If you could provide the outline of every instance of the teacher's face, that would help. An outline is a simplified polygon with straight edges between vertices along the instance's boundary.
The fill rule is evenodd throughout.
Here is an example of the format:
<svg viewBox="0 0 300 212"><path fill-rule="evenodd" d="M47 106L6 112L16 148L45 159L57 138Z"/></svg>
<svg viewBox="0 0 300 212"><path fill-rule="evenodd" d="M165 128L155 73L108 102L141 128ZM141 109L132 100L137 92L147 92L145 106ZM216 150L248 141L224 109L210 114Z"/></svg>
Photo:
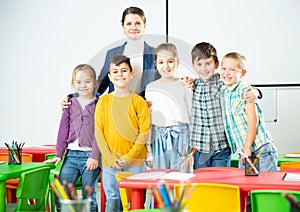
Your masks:
<svg viewBox="0 0 300 212"><path fill-rule="evenodd" d="M146 25L140 16L136 14L129 14L125 16L124 24L122 25L124 33L129 39L136 40L142 37L143 36Z"/></svg>

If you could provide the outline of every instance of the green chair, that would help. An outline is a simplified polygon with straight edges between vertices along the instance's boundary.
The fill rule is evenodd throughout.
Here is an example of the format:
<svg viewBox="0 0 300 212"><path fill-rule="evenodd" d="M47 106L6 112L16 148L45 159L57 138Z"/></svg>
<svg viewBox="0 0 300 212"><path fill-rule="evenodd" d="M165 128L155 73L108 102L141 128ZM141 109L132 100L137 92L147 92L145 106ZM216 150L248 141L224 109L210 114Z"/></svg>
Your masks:
<svg viewBox="0 0 300 212"><path fill-rule="evenodd" d="M52 180L57 179L58 176L63 163L63 162L65 155L63 155L62 158L61 162L59 164L55 169L51 169L49 178L49 182L54 181ZM49 193L50 199L50 210L51 212L55 212L55 198L54 193L50 187ZM81 190L82 188L81 178L79 178L75 187L75 190ZM47 154L45 155L45 159L48 160L53 158L57 155L54 153L50 153L52 154Z"/></svg>
<svg viewBox="0 0 300 212"><path fill-rule="evenodd" d="M291 208L289 201L281 194L286 193L292 194L299 202L300 198L300 192L298 191L284 190L252 190L250 193L251 200L251 204L252 212L263 212L267 211L278 212L288 212L292 211Z"/></svg>
<svg viewBox="0 0 300 212"><path fill-rule="evenodd" d="M14 211L41 211L45 212L47 203L49 187L49 181L50 167L44 167L40 168L37 168L33 170L28 171L21 174L16 195L18 199L18 203L7 204L6 209L7 212Z"/></svg>

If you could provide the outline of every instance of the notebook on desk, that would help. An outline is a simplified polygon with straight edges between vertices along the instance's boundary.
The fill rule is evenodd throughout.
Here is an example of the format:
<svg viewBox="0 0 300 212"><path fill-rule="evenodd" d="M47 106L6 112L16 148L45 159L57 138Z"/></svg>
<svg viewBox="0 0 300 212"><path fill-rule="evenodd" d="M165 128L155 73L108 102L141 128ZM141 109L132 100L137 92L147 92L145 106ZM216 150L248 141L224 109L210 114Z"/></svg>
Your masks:
<svg viewBox="0 0 300 212"><path fill-rule="evenodd" d="M142 180L152 180L159 179L159 177L160 177L166 174L167 173L162 171L158 171L156 172L144 172L140 173L127 177L127 179Z"/></svg>
<svg viewBox="0 0 300 212"><path fill-rule="evenodd" d="M284 177L283 175L283 180L286 181L300 181L300 174L294 173L285 173Z"/></svg>
<svg viewBox="0 0 300 212"><path fill-rule="evenodd" d="M196 175L191 173L175 172L170 172L160 177L160 179L173 180L180 180L184 181L189 179L195 176Z"/></svg>
<svg viewBox="0 0 300 212"><path fill-rule="evenodd" d="M287 158L300 158L300 153L289 153L284 156Z"/></svg>
<svg viewBox="0 0 300 212"><path fill-rule="evenodd" d="M160 171L156 172L146 172L140 173L127 177L127 179L140 180L157 180L161 179L170 180L187 180L195 176L195 174L178 172L167 172Z"/></svg>

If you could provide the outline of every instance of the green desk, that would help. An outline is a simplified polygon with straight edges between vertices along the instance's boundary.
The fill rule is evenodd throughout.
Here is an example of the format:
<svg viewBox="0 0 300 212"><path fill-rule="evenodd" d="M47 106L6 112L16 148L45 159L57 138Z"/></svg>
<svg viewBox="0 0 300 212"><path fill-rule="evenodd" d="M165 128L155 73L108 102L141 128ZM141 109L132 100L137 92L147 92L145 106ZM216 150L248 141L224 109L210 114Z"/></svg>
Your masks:
<svg viewBox="0 0 300 212"><path fill-rule="evenodd" d="M232 154L231 163L231 167L235 167L238 168L239 160L239 154L234 154L233 156Z"/></svg>
<svg viewBox="0 0 300 212"><path fill-rule="evenodd" d="M295 158L286 158L285 155L287 154L279 154L278 159L278 167L280 167L280 164L284 162L300 162L300 158L299 157Z"/></svg>
<svg viewBox="0 0 300 212"><path fill-rule="evenodd" d="M278 167L280 167L280 164L284 162L300 162L300 158L286 158L285 155L287 154L279 154L278 159ZM238 167L239 160L239 156L238 154L234 154L232 157L231 162L231 167Z"/></svg>
<svg viewBox="0 0 300 212"><path fill-rule="evenodd" d="M47 166L48 167L53 168L56 166L53 164L45 164L38 162L25 162L20 165L8 165L8 163L6 162L0 164L0 211L6 211L6 180L15 178L19 178L22 172L28 171L33 169Z"/></svg>

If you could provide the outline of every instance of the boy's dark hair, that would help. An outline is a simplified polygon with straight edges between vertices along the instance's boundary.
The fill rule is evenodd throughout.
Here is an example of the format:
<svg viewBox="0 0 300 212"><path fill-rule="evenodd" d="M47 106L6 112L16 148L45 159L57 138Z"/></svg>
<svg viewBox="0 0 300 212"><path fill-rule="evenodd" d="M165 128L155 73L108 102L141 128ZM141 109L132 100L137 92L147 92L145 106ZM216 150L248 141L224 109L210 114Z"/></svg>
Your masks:
<svg viewBox="0 0 300 212"><path fill-rule="evenodd" d="M125 17L126 15L131 14L139 15L143 21L145 25L146 23L146 18L143 10L137 7L130 7L126 8L123 12L122 17L121 23L122 21L122 25L124 25Z"/></svg>
<svg viewBox="0 0 300 212"><path fill-rule="evenodd" d="M212 56L214 60L215 63L219 62L218 61L217 52L215 48L212 44L204 42L203 42L196 44L193 48L191 53L192 55L192 62L194 63L195 60L197 59L197 60L210 58Z"/></svg>
<svg viewBox="0 0 300 212"><path fill-rule="evenodd" d="M130 60L129 58L123 55L115 55L113 56L112 56L110 60L110 64L114 64L114 65L118 66L122 63L124 62L129 66L130 70L130 72L133 70L131 65Z"/></svg>

